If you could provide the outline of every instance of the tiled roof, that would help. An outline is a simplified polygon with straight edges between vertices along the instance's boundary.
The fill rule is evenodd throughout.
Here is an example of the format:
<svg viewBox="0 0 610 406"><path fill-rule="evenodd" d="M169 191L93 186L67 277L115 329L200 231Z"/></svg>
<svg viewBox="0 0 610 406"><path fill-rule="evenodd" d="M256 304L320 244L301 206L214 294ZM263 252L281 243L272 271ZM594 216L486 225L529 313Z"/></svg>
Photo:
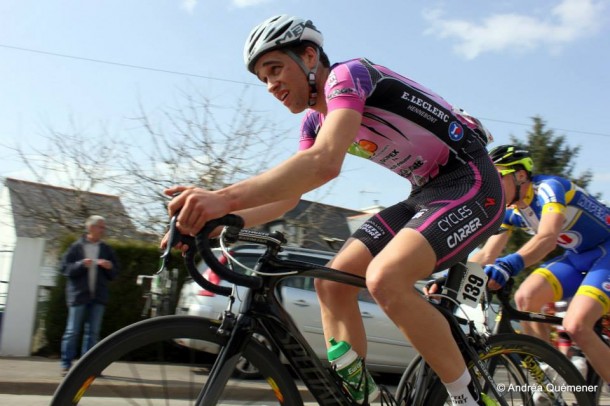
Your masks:
<svg viewBox="0 0 610 406"><path fill-rule="evenodd" d="M103 216L106 220L107 230L107 238L121 239L125 238L142 239L129 217L118 196L83 191L10 178L5 178L5 185L10 191L10 200L17 237L54 239L68 232L73 233L80 233L85 231L84 223L87 217L95 214Z"/></svg>
<svg viewBox="0 0 610 406"><path fill-rule="evenodd" d="M328 249L330 240L337 239L341 241L347 240L351 234L346 218L363 213L360 211L333 206L301 199L297 206L282 217L283 220L302 227L304 234L301 241L296 241L297 244L307 248Z"/></svg>

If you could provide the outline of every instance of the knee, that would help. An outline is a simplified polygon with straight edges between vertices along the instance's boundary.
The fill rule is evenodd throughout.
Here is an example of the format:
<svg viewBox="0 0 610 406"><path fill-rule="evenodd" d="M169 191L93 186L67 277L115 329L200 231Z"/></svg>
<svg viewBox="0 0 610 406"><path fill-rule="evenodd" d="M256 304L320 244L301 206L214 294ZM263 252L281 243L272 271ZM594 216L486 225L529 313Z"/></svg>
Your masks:
<svg viewBox="0 0 610 406"><path fill-rule="evenodd" d="M530 289L524 288L522 285L516 292L514 296L515 302L518 309L522 311L526 311L535 312L540 311L542 305L536 297L536 293Z"/></svg>
<svg viewBox="0 0 610 406"><path fill-rule="evenodd" d="M366 284L368 290L370 294L375 300L378 304L383 305L385 299L387 299L387 295L383 293L385 289L384 284L382 278L375 277L372 275L367 275Z"/></svg>
<svg viewBox="0 0 610 406"><path fill-rule="evenodd" d="M409 283L397 283L390 278L384 278L381 273L368 272L366 284L369 292L381 308L385 311L391 310L394 304L399 302L403 304L405 300L409 300L415 291L409 288Z"/></svg>
<svg viewBox="0 0 610 406"><path fill-rule="evenodd" d="M318 297L323 298L327 296L329 291L333 288L332 287L329 281L321 279L315 279L314 282L315 290L318 296Z"/></svg>
<svg viewBox="0 0 610 406"><path fill-rule="evenodd" d="M568 315L564 319L562 324L565 330L572 340L574 340L578 345L578 343L582 344L589 336L593 334L593 327L586 325L583 319L576 317L571 317Z"/></svg>

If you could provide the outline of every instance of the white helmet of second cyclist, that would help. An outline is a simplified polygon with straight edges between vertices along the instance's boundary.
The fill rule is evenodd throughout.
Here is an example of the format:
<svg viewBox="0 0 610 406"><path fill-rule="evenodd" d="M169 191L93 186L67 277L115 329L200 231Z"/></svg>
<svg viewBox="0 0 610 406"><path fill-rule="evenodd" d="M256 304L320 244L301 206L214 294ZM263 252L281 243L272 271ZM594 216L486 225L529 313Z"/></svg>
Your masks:
<svg viewBox="0 0 610 406"><path fill-rule="evenodd" d="M323 37L320 31L318 31L311 21L286 15L279 15L266 20L254 28L249 35L244 47L244 62L250 72L254 74L254 66L259 57L264 53L291 45L297 45L304 41L310 41L321 48L323 45Z"/></svg>

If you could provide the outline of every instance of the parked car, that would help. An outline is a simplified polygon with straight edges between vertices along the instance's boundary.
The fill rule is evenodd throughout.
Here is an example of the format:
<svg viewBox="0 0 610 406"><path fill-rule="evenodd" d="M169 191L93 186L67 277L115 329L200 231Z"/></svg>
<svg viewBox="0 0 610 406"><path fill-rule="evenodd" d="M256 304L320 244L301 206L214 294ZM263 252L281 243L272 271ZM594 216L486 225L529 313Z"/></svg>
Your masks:
<svg viewBox="0 0 610 406"><path fill-rule="evenodd" d="M363 289L359 297L359 304L367 335L368 343L367 366L373 372L401 373L416 353L416 352L395 325L383 312L374 301L366 289ZM283 281L279 294L285 308L295 321L301 332L314 350L321 359L326 359L326 348L322 328L319 303L314 288L313 278L295 277ZM187 314L210 318L220 318L228 304L228 299L203 289L190 279L183 286L176 311L179 314ZM324 265L333 257L334 253L330 252L292 247L287 247L282 251L281 256L288 259L303 261ZM263 251L259 246L247 245L239 245L232 249L233 257L247 267L253 268ZM179 344L195 349L215 353L219 350L213 343L198 341L183 341ZM199 268L207 279L214 283L229 286L228 282L222 280L201 262ZM245 363L239 363L239 374L243 377L256 376L257 372ZM236 303L232 306L235 313L239 308L244 288L237 286ZM261 341L265 342L266 338L260 335Z"/></svg>

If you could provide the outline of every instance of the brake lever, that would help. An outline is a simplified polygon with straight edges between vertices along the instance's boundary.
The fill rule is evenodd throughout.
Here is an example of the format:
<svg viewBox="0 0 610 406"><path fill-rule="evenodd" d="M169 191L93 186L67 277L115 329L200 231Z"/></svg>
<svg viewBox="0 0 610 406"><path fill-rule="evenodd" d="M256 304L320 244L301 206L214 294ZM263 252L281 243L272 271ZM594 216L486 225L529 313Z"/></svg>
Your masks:
<svg viewBox="0 0 610 406"><path fill-rule="evenodd" d="M171 259L171 249L179 243L185 244L190 248L188 250L195 249L195 238L187 235L182 235L177 228L177 212L170 220L168 233L169 235L167 243L164 251L161 256L161 266L159 272L168 267Z"/></svg>

